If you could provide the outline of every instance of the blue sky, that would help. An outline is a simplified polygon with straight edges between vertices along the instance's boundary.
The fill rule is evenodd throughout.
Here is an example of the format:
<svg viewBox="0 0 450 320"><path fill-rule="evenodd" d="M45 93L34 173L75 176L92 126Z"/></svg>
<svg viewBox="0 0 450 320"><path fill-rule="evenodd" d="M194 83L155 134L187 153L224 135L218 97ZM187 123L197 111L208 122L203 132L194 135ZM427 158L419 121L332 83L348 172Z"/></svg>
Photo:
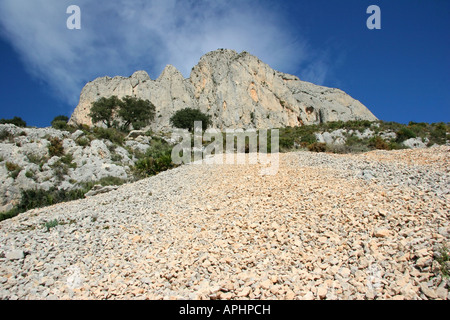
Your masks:
<svg viewBox="0 0 450 320"><path fill-rule="evenodd" d="M450 1L446 0L310 0L306 1L186 0L127 0L105 1L71 0L0 0L0 118L22 117L29 125L41 127L48 126L54 117L61 114L70 116L77 104L81 90L86 83L100 76L130 76L135 70L146 70L152 79L157 78L166 64L173 64L188 78L191 69L204 53L221 48L250 52L279 71L296 75L301 79L322 85L341 89L362 102L381 120L401 122L450 122ZM66 26L67 15L66 10L69 5L78 5L81 10L81 30L68 30ZM365 26L369 15L365 10L372 4L381 7L381 30L370 30Z"/></svg>

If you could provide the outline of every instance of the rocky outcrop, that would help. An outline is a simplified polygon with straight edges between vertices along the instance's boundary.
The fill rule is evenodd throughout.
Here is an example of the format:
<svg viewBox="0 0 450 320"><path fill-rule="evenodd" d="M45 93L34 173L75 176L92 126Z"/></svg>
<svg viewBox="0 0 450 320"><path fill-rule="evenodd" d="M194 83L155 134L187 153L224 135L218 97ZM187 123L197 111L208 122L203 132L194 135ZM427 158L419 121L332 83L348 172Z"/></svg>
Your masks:
<svg viewBox="0 0 450 320"><path fill-rule="evenodd" d="M175 67L168 65L156 80L152 80L145 71L138 71L129 77L102 77L88 83L82 90L79 103L70 120L71 124L83 124L92 125L89 115L91 104L101 97L117 96L121 98L128 95L150 100L156 106L156 117L151 127L155 130L170 130L169 118L178 110L188 107L197 108L212 116L213 127L220 129L229 128L273 128L314 124L331 121L368 120L373 121L378 120L365 106L341 90L319 86L301 80L295 76L277 71L254 56L246 52L238 53L232 50L221 49L204 55L192 70L189 78L185 78Z"/></svg>
<svg viewBox="0 0 450 320"><path fill-rule="evenodd" d="M112 179L127 181L131 179L130 168L135 163L134 150L145 152L150 145L148 140L139 142L130 138L124 142L124 147L117 145L106 139L98 139L92 136L87 137L83 131L79 130L72 133L51 128L19 128L13 125L0 125L0 213L11 210L21 201L21 190L39 189L48 190L52 188L68 191L82 188L88 183L97 182L103 179ZM53 155L48 151L51 139L57 139L61 144L64 150L62 155Z"/></svg>

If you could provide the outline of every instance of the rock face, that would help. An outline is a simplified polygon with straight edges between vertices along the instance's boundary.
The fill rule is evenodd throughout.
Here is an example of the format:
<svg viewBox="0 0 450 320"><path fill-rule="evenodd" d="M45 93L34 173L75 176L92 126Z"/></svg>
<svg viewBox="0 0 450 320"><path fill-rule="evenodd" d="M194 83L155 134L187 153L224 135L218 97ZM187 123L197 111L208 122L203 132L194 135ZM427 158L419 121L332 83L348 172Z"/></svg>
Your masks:
<svg viewBox="0 0 450 320"><path fill-rule="evenodd" d="M125 141L124 147L116 145L106 139L96 139L79 130L72 133L51 128L20 128L10 124L0 125L0 212L5 212L10 210L20 202L22 190L39 189L47 190L54 188L67 191L82 188L85 183L95 182L109 178L116 178L126 181L130 179L130 167L135 163L136 159L133 153L136 149L144 153L150 146L148 138L139 137L135 140L131 137ZM57 156L49 154L49 147L51 139L59 139L65 152L63 156Z"/></svg>
<svg viewBox="0 0 450 320"><path fill-rule="evenodd" d="M82 90L79 103L70 120L71 124L83 124L92 125L89 115L91 103L102 97L115 95L120 98L127 95L149 100L156 106L156 117L151 127L155 130L170 129L169 119L176 111L187 107L196 108L212 116L213 127L220 129L229 128L272 128L313 124L331 121L368 120L373 121L378 120L365 106L341 90L319 86L301 80L295 76L276 71L256 57L246 52L238 53L232 50L221 49L204 55L193 69L189 78L185 79L175 67L168 65L156 80L151 80L146 71L137 71L130 77L102 77L88 83Z"/></svg>

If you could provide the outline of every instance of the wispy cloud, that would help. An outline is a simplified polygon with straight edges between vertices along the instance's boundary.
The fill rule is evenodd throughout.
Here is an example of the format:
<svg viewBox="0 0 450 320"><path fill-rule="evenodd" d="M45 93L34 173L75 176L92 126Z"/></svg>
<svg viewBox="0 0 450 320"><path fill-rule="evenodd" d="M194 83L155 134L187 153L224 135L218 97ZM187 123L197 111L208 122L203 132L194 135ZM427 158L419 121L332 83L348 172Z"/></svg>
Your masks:
<svg viewBox="0 0 450 320"><path fill-rule="evenodd" d="M43 80L58 97L74 106L78 101L79 94L85 83L99 76L129 75L138 70L144 69L155 79L167 64L173 64L188 78L191 69L203 54L219 48L227 48L239 51L248 51L278 70L286 72L305 66L305 76L308 81L324 82L328 66L323 60L317 61L311 60L311 51L306 40L298 36L299 30L291 31L274 2L199 0L121 0L117 1L59 0L35 0L31 1L1 0L0 5L1 34L10 41L19 54L29 72L38 79ZM81 8L82 30L67 30L66 25L66 7L75 3Z"/></svg>

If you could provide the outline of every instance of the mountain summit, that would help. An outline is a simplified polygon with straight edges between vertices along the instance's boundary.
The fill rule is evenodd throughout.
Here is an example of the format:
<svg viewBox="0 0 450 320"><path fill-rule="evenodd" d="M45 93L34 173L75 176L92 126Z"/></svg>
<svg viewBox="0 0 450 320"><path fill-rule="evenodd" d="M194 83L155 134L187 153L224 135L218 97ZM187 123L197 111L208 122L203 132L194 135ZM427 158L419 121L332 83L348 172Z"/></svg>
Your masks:
<svg viewBox="0 0 450 320"><path fill-rule="evenodd" d="M156 106L156 116L151 127L155 130L170 130L169 119L176 111L187 107L196 108L212 116L213 127L220 129L231 128L276 128L290 126L298 126L332 121L367 120L373 121L378 120L364 105L339 89L329 88L302 81L298 77L274 70L255 56L245 52L238 53L234 50L220 49L204 55L192 70L189 78L185 78L174 66L168 65L156 80L152 80L145 71L138 71L129 77L102 77L86 84L81 93L79 103L71 117L70 123L93 125L89 115L91 104L99 98L115 95L120 98L128 95L150 100Z"/></svg>

